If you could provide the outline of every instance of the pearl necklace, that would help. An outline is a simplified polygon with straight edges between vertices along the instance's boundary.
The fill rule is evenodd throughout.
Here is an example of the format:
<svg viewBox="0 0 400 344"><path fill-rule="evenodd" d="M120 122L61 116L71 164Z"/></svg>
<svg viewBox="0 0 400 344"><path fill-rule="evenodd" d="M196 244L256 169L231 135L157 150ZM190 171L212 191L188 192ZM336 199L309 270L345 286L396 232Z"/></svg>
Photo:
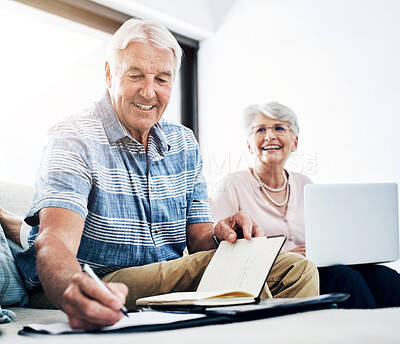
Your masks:
<svg viewBox="0 0 400 344"><path fill-rule="evenodd" d="M259 176L255 170L255 168L253 168L253 172L255 177L261 186L262 186L268 190L272 192L279 192L283 190L284 190L287 185L287 179L285 171L282 172L284 180L282 187L276 189L269 186L262 182L261 178Z"/></svg>
<svg viewBox="0 0 400 344"><path fill-rule="evenodd" d="M263 183L261 179L253 168L253 172L256 179L259 183L263 192L266 196L275 206L280 207L281 207L287 204L289 198L290 190L290 185L288 184L286 175L284 171L283 170L284 179L284 183L282 187L277 189L272 188L267 185ZM277 192L282 191L286 186L286 195L285 200L281 203L279 203L273 199L272 198L267 191L267 189L273 192Z"/></svg>

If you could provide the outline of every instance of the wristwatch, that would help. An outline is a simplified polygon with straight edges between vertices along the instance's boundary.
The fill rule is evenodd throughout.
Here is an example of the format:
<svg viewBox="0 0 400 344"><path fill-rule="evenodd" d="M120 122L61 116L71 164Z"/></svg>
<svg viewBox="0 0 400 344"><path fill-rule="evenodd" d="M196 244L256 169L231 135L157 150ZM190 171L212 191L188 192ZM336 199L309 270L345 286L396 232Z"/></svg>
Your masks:
<svg viewBox="0 0 400 344"><path fill-rule="evenodd" d="M213 236L213 240L217 248L219 247L221 241L219 240L215 234Z"/></svg>

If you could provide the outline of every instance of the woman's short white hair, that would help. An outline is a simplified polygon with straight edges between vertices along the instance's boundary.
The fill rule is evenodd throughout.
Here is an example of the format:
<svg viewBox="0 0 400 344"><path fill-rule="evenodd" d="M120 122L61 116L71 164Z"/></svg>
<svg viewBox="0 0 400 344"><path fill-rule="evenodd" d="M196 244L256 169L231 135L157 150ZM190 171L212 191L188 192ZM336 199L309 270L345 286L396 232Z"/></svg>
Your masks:
<svg viewBox="0 0 400 344"><path fill-rule="evenodd" d="M288 123L294 137L298 137L299 133L299 126L297 116L294 111L290 108L275 101L260 105L257 104L251 105L244 109L243 113L244 127L245 125L246 135L250 134L252 129L252 125L256 116L259 114L263 114L268 117L274 119Z"/></svg>
<svg viewBox="0 0 400 344"><path fill-rule="evenodd" d="M164 48L171 50L174 56L174 76L175 76L180 67L182 58L182 50L174 36L162 25L154 21L133 18L126 21L114 34L108 44L107 53L107 60L113 72L117 68L121 51L125 49L128 45L130 43L135 41L152 43Z"/></svg>

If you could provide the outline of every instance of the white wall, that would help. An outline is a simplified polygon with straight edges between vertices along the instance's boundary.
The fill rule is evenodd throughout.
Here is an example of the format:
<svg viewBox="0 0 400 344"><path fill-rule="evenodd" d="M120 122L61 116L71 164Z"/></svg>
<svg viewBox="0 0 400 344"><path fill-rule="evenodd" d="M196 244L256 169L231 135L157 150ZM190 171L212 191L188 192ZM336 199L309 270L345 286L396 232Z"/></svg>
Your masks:
<svg viewBox="0 0 400 344"><path fill-rule="evenodd" d="M400 182L400 146L397 142L399 98L400 24L400 2L395 0L222 0L217 2L213 0L94 0L122 11L161 21L170 28L194 38L201 36L202 40L199 55L200 142L205 162L205 172L212 193L218 186L218 180L223 174L245 168L249 159L240 123L242 109L249 104L277 100L292 107L298 114L301 127L299 149L289 164L290 169L309 174L316 182L391 181ZM8 49L0 56L3 72L3 113L0 118L2 132L0 148L0 178L16 181L33 181L38 159L33 156L45 142L44 134L54 122L89 103L85 90L91 92L91 97L104 87L102 72L104 49L103 37L92 48L79 46L71 40L64 44L72 50L81 53L82 59L71 69L55 67L60 49L38 56L47 48L40 35L30 36L29 21L23 19L20 30L14 30L21 38L4 37ZM38 93L45 98L41 105L31 103ZM11 129L19 123L25 123L20 127L18 140ZM26 48L28 59L15 51L22 46ZM37 60L36 68L17 68ZM31 169L28 179L22 175L27 163ZM50 67L57 71L46 76L41 72ZM6 26L7 12L3 11L1 24ZM79 100L72 105L67 95ZM1 4L16 4L12 1L1 0ZM9 165L17 166L15 172L10 170ZM19 61L18 66L12 68L12 62ZM30 142L28 148L21 137ZM101 72L93 76L94 69ZM63 34L61 27L56 34ZM10 110L4 110L5 104Z"/></svg>
<svg viewBox="0 0 400 344"><path fill-rule="evenodd" d="M208 37L215 32L220 24L224 19L227 13L237 0L140 0L91 0L102 5L113 8L121 12L137 17L148 19L156 20L175 32L189 37L198 40Z"/></svg>
<svg viewBox="0 0 400 344"><path fill-rule="evenodd" d="M290 166L294 170L307 173L315 182L354 182L391 181L400 182L400 145L398 141L400 122L399 116L400 108L400 43L400 2L396 0L269 0L238 0L214 35L202 42L200 52L200 139L211 191L218 187L215 181L224 173L245 167L244 159L246 148L241 126L241 111L246 105L276 100L293 108L298 115L300 123L299 149Z"/></svg>
<svg viewBox="0 0 400 344"><path fill-rule="evenodd" d="M339 182L400 182L400 145L398 140L400 127L400 20L400 2L396 0L269 0L238 0L214 35L201 43L200 56L200 141L205 163L205 172L210 193L217 191L220 186L219 179L226 173L246 168L249 159L241 125L241 111L249 104L276 100L293 108L298 115L300 124L299 150L288 163L290 169L307 174L316 182L332 183ZM400 260L389 265L400 271Z"/></svg>

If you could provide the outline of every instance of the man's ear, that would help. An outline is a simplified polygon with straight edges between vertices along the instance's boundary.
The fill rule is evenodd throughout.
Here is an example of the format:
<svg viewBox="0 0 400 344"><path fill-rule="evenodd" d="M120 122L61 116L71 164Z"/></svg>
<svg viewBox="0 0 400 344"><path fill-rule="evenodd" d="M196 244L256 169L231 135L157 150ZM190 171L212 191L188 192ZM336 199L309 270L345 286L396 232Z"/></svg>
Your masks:
<svg viewBox="0 0 400 344"><path fill-rule="evenodd" d="M296 151L297 150L298 142L298 138L297 136L294 140L294 144L292 148L292 152Z"/></svg>
<svg viewBox="0 0 400 344"><path fill-rule="evenodd" d="M105 65L105 75L107 87L110 88L112 84L111 85L112 76L109 63L106 60Z"/></svg>

